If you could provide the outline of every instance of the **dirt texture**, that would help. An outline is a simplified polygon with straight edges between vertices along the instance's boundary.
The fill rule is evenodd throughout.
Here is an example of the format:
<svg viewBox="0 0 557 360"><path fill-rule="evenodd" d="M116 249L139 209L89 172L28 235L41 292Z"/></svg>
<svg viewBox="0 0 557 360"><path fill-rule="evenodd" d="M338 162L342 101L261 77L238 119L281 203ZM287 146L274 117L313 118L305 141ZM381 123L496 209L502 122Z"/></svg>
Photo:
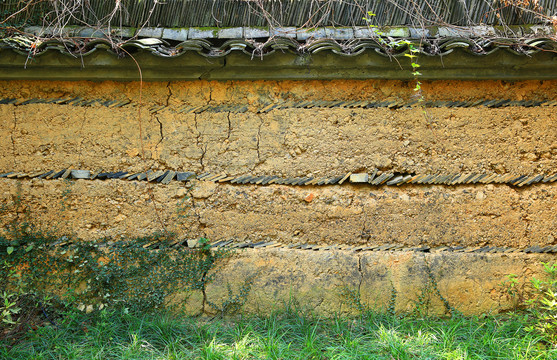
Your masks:
<svg viewBox="0 0 557 360"><path fill-rule="evenodd" d="M425 116L420 109L295 109L275 110L267 114L247 113L218 113L180 114L167 110L152 115L144 108L139 123L137 109L92 108L42 104L18 106L0 104L0 132L5 136L0 145L0 171L27 171L60 169L64 168L134 172L152 169L223 173L230 175L277 175L285 177L308 176L331 176L349 172L371 172L375 169L414 174L476 172L524 175L538 173L553 174L557 168L557 118L552 107L513 107L497 109L479 108L429 108Z"/></svg>
<svg viewBox="0 0 557 360"><path fill-rule="evenodd" d="M430 279L427 270L428 266L440 293L454 308L466 315L511 310L516 299L508 296L504 285L507 274L516 274L518 283L516 288L518 295L527 297L530 278L543 276L540 263L555 258L549 255L529 254L474 254L452 253L425 254L406 252L382 252L316 251L280 249L257 250L259 249L241 251L217 272L214 283L208 284L207 299L220 306L224 301L229 300L228 284L236 295L239 289L250 276L256 275L254 283L243 310L252 313L265 313L293 304L321 315L330 316L345 313L354 313L355 309L347 305L348 299L341 294L347 290L360 291L362 303L375 311L387 312L394 289L395 295L395 308L397 312L406 313L415 310L419 295L425 291ZM431 304L427 310L429 314L448 314L440 297L433 293L430 297ZM199 312L202 306L200 296L192 296L189 303L190 311ZM206 310L215 312L212 308L206 306Z"/></svg>
<svg viewBox="0 0 557 360"><path fill-rule="evenodd" d="M166 185L117 180L30 180L0 179L1 202L7 206L15 201L19 195L22 203L28 206L29 213L42 228L62 233L69 233L86 240L94 240L106 237L132 237L166 230L174 232L185 238L205 237L215 241L232 239L236 241L276 241L286 244L293 243L371 245L393 243L411 246L428 245L432 247L444 245L463 246L491 246L523 248L535 245L544 246L557 244L557 187L552 184L541 184L525 188L514 188L504 185L450 186L411 186L378 188L362 185L307 187L276 185L265 186L220 184L201 181L188 185L176 182ZM8 209L0 219L4 224L24 215L14 213Z"/></svg>
<svg viewBox="0 0 557 360"><path fill-rule="evenodd" d="M392 172L426 174L475 172L524 175L537 173L554 174L557 168L557 119L552 107L458 108L404 109L285 109L262 113L254 112L260 104L285 100L340 100L410 98L413 84L399 81L297 81L144 83L140 95L138 83L5 81L0 92L4 97L74 97L134 100L131 106L117 108L38 104L20 105L0 105L0 132L5 136L0 145L0 172L73 169L138 172L150 169L222 173L230 175L278 175L283 177L340 175L349 172ZM204 236L214 240L228 239L273 240L285 242L364 244L403 243L409 245L488 245L520 247L555 244L557 235L556 183L516 189L505 185L371 187L350 185L321 187L251 186L197 182L192 186L178 183L167 185L120 181L0 180L4 204L14 198L18 189L33 213L41 222L90 240L106 236L135 236L168 229L191 237ZM424 93L428 98L449 100L503 98L520 100L557 98L557 81L495 82L424 82ZM174 111L182 104L249 104L247 113L217 113L181 114ZM154 103L167 106L154 114L148 110ZM5 214L7 222L15 214Z"/></svg>
<svg viewBox="0 0 557 360"><path fill-rule="evenodd" d="M353 172L445 173L554 174L557 169L557 117L552 107L463 108L395 109L284 109L258 114L263 104L305 100L411 100L415 83L400 81L292 81L143 83L88 82L0 81L0 97L33 98L82 97L86 99L129 100L133 103L121 108L37 104L0 106L0 172L75 169L136 172L151 169L222 173L230 175L330 176ZM105 237L128 238L168 230L188 239L205 237L211 240L274 241L282 243L373 245L393 243L411 246L492 246L522 248L557 244L557 183L538 184L521 188L504 185L431 185L377 186L348 184L327 186L243 185L197 181L191 183L173 182L167 185L121 180L53 180L1 178L0 183L0 225L29 220L40 229L92 241ZM439 290L449 301L466 314L510 307L498 286L508 274L520 274L521 280L538 273L540 261L554 259L554 255L441 253L435 254L361 252L294 251L281 248L240 252L227 263L207 292L216 304L227 299L227 282L237 288L249 274L258 274L246 306L250 312L280 306L291 298L321 314L349 311L339 294L343 288L360 290L364 301L384 310L395 286L398 311L410 311L427 279L424 255L438 280ZM425 100L556 100L557 81L496 82L457 81L423 82ZM180 114L175 111L183 105L247 104L247 113L218 113ZM443 313L443 303L435 299L433 312ZM148 111L155 104L165 106L155 113ZM194 303L192 310L199 311L202 302Z"/></svg>

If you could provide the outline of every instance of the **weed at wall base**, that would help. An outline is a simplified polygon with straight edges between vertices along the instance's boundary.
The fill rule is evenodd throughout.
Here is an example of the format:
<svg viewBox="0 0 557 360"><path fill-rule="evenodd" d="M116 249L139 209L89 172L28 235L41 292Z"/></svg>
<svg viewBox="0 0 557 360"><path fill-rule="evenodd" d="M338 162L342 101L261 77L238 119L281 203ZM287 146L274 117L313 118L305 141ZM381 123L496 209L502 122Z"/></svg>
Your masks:
<svg viewBox="0 0 557 360"><path fill-rule="evenodd" d="M175 238L171 235L156 235L130 240L113 242L107 239L94 243L68 240L56 245L57 239L42 237L38 234L29 234L25 237L12 240L0 238L1 261L5 264L0 282L3 288L19 288L25 291L32 291L42 294L53 294L63 300L73 302L77 301L121 307L125 306L140 310L155 308L164 304L170 296L178 292L201 290L214 276L207 273L216 266L218 262L231 254L228 250L193 249L174 246ZM22 280L15 285L13 279L6 272L15 271Z"/></svg>
<svg viewBox="0 0 557 360"><path fill-rule="evenodd" d="M443 305L445 311L444 314L453 317L458 316L462 316L462 313L452 306L446 298L441 294L435 277L427 259L424 256L425 280L422 289L417 295L413 309L407 315L417 318L424 318L430 316L433 306L432 301L435 296ZM375 316L378 313L383 313L393 318L397 317L396 309L398 292L391 280L391 292L389 300L383 311L372 308L371 306L362 302L359 291L346 288L341 289L340 295L344 300L347 305L365 317Z"/></svg>
<svg viewBox="0 0 557 360"><path fill-rule="evenodd" d="M144 313L167 306L175 295L204 290L206 286L215 277L214 269L232 253L227 249L212 250L209 244L195 249L175 245L176 241L174 235L156 235L124 241L111 241L105 238L100 242L82 242L68 238L64 241L35 232L25 232L26 236L12 238L0 237L0 288L5 290L0 294L0 338L13 335L21 325L32 328L25 316L31 311L37 313L44 323L46 312L44 304L59 304L58 309L67 307L89 312L105 309L119 309L127 313ZM186 305L182 302L174 306Z"/></svg>
<svg viewBox="0 0 557 360"><path fill-rule="evenodd" d="M546 279L532 279L531 282L534 289L534 298L526 302L530 307L530 313L532 317L532 323L526 330L539 334L545 341L550 342L553 346L557 346L557 263L543 263L544 270L546 274Z"/></svg>

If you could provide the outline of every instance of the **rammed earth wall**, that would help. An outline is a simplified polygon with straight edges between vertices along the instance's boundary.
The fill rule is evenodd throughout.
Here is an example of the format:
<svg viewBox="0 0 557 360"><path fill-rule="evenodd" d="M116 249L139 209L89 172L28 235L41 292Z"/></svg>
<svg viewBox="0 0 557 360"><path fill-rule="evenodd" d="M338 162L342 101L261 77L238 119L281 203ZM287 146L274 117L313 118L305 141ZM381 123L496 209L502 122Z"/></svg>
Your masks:
<svg viewBox="0 0 557 360"><path fill-rule="evenodd" d="M195 181L191 185L174 181L167 185L114 179L106 180L79 180L75 181L34 179L30 180L3 179L0 183L3 202L9 202L20 191L23 200L47 227L56 228L63 232L75 232L79 237L89 240L121 235L132 236L149 234L163 229L159 216L166 228L192 238L203 236L215 241L232 239L238 242L276 241L285 244L304 244L370 246L394 243L409 247L463 246L467 247L486 246L511 247L522 249L537 245L542 247L555 245L556 235L557 190L555 184L540 184L516 189L507 185L482 185L455 186L435 185L374 186L349 184L324 186L252 185L219 184L207 181Z"/></svg>
<svg viewBox="0 0 557 360"><path fill-rule="evenodd" d="M288 299L289 288L305 289L300 284L332 290L329 284L356 283L367 297L376 286L389 288L389 275L376 278L382 285L372 282L375 267L361 264L382 264L400 276L393 283L404 294L423 283L423 272L414 272L419 256L429 256L451 301L463 304L468 312L491 310L500 300L498 285L508 273L535 274L541 260L552 260L557 249L557 152L556 81L484 82L448 81L424 82L425 109L416 105L410 81L324 81L190 82L144 83L141 93L139 83L87 82L3 81L0 88L0 130L4 140L0 144L0 196L6 205L19 194L39 224L89 240L110 236L137 236L167 229L187 238L206 237L214 241L232 240L236 243L300 245L313 244L316 250L254 249L242 253L228 264L227 279L242 278L247 268L239 269L238 260L264 272L286 272L279 278L260 281L261 292L276 294L275 301ZM334 304L320 292L300 291L307 304ZM68 169L90 170L98 178L73 180ZM183 182L167 171L190 172L201 178ZM324 266L329 256L354 264ZM158 175L148 182L139 175L149 170ZM368 173L367 183L349 175ZM226 288L224 280L218 280L215 294ZM17 214L4 213L1 220L5 223ZM351 251L327 248L331 245L350 247ZM391 176L378 184L372 183L382 175ZM462 294L453 292L454 288L471 289ZM306 268L306 262L315 262L314 270ZM409 299L398 306L402 310L408 307ZM164 173L173 177L164 182Z"/></svg>
<svg viewBox="0 0 557 360"><path fill-rule="evenodd" d="M102 169L106 171L185 170L230 174L280 175L289 177L339 175L345 172L371 172L375 170L415 173L468 172L516 174L551 173L556 168L557 134L554 129L555 82L523 82L515 84L499 82L435 82L424 85L424 94L432 106L424 115L419 107L403 108L413 102L411 85L404 82L364 81L305 82L213 83L208 82L146 83L141 95L137 83L4 82L0 96L6 99L32 100L26 105L0 105L3 132L8 140L1 143L0 168L7 171L28 171L64 168ZM95 100L115 102L108 107L95 103L89 106L33 104L33 99L67 100L80 97L83 104ZM491 100L510 100L501 107L473 106ZM529 107L537 101L545 101L542 106ZM306 101L306 108L294 107ZM143 138L140 142L140 121ZM142 160L142 145L146 155Z"/></svg>

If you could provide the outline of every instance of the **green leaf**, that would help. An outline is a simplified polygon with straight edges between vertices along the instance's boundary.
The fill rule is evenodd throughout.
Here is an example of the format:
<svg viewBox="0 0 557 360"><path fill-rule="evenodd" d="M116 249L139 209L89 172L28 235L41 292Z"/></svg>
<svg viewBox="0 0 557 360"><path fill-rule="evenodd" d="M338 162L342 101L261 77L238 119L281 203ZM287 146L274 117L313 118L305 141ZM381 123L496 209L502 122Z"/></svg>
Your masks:
<svg viewBox="0 0 557 360"><path fill-rule="evenodd" d="M28 252L32 250L34 246L33 244L29 245L25 250L25 252Z"/></svg>
<svg viewBox="0 0 557 360"><path fill-rule="evenodd" d="M411 58L416 58L417 56L416 55L408 54L404 54L404 56Z"/></svg>
<svg viewBox="0 0 557 360"><path fill-rule="evenodd" d="M14 247L11 247L11 246L7 248L7 254L9 255L13 253L14 249Z"/></svg>

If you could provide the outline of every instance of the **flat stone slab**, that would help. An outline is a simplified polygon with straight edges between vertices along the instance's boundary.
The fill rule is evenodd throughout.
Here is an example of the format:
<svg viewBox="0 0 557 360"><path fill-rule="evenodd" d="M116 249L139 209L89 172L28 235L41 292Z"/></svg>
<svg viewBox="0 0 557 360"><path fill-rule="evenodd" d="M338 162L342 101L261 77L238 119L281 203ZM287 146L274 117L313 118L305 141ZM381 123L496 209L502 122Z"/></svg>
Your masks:
<svg viewBox="0 0 557 360"><path fill-rule="evenodd" d="M351 174L349 180L352 183L367 183L369 180L369 175L366 173L359 173L355 174Z"/></svg>
<svg viewBox="0 0 557 360"><path fill-rule="evenodd" d="M88 170L71 170L71 177L74 179L89 179L91 176L91 172Z"/></svg>

